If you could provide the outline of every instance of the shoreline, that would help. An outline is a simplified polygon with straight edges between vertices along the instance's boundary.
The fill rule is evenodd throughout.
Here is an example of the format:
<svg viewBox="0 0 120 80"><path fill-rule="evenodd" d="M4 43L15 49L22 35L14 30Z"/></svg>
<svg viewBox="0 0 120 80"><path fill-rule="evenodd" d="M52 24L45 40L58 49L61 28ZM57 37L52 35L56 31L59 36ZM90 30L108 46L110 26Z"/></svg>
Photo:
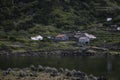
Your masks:
<svg viewBox="0 0 120 80"><path fill-rule="evenodd" d="M0 79L3 80L9 79L10 80L18 80L16 79L23 80L107 80L106 77L102 76L97 76L97 77L92 74L89 74L89 75L83 72L75 70L74 68L73 70L65 69L61 68L57 69L53 67L50 67L46 66L48 67L44 67L40 65L37 66L37 67L33 65L29 66L31 67L23 68L24 69L16 68L9 68L6 70L0 70Z"/></svg>
<svg viewBox="0 0 120 80"><path fill-rule="evenodd" d="M54 49L52 50L41 50L33 51L19 52L12 52L6 51L4 50L0 51L0 56L106 56L110 55L115 56L120 56L120 53L115 54L111 54L113 53L105 50L100 50L102 51L98 50L86 49L80 50L82 49Z"/></svg>

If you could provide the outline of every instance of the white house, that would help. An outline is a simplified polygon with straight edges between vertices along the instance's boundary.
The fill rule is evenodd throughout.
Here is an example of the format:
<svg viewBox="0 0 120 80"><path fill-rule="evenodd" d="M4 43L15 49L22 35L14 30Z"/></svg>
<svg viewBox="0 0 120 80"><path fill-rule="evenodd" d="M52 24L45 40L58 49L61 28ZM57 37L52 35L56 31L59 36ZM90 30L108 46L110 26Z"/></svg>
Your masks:
<svg viewBox="0 0 120 80"><path fill-rule="evenodd" d="M120 27L117 27L117 30L120 31Z"/></svg>
<svg viewBox="0 0 120 80"><path fill-rule="evenodd" d="M107 21L111 21L113 19L111 18L107 18Z"/></svg>
<svg viewBox="0 0 120 80"><path fill-rule="evenodd" d="M90 39L96 39L96 37L94 35L86 33L84 33L86 37L88 37Z"/></svg>
<svg viewBox="0 0 120 80"><path fill-rule="evenodd" d="M43 37L40 35L38 35L34 37L31 37L31 40L37 40L35 41L39 40L43 40Z"/></svg>

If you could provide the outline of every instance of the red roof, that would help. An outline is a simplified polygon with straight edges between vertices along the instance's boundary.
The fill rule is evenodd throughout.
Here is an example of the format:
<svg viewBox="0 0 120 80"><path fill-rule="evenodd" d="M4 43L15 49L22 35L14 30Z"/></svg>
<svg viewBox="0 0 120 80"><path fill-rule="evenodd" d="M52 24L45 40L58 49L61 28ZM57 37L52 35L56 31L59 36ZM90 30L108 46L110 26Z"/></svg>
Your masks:
<svg viewBox="0 0 120 80"><path fill-rule="evenodd" d="M64 34L60 34L55 37L64 37L66 35Z"/></svg>

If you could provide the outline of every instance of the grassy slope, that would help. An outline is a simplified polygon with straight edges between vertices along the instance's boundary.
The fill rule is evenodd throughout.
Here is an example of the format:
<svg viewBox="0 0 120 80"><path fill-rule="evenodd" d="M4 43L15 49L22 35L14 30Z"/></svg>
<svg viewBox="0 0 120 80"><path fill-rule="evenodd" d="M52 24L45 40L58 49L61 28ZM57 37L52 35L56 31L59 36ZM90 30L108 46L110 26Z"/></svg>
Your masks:
<svg viewBox="0 0 120 80"><path fill-rule="evenodd" d="M91 1L87 0L84 1L80 0L74 0L76 1L70 0L55 0L53 1L49 0L45 0L37 1L39 0L32 1L34 0L29 0L14 1L14 3L10 0L8 1L4 1L0 2L1 6L0 10L2 11L0 14L1 19L0 22L0 42L1 46L18 44L22 44L24 47L18 48L20 47L16 48L12 47L13 50L20 50L39 49L56 48L58 47L65 48L68 46L75 47L69 43L65 44L61 43L47 42L48 41L42 42L34 42L30 40L30 36L34 36L35 35L40 34L43 36L55 35L63 31L69 31L67 30L73 31L77 31L78 30L88 32L94 34L98 38L94 41L93 41L91 45L100 46L100 45L104 46L104 42L106 44L114 44L120 46L119 42L120 38L120 33L118 32L114 32L106 31L107 27L109 27L109 24L119 24L120 17L119 16L120 8L119 4L119 0L100 0L102 1L94 0ZM113 21L107 23L106 20L107 17L113 17ZM98 23L105 24L107 25L100 27L99 27ZM44 45L45 46L40 46L40 45Z"/></svg>

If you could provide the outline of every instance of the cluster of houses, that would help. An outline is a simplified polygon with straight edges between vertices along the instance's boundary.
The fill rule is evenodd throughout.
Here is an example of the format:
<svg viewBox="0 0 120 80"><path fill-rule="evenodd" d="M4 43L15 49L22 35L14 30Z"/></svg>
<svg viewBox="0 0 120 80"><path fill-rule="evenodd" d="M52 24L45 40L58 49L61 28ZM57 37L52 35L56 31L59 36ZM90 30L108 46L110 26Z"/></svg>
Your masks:
<svg viewBox="0 0 120 80"><path fill-rule="evenodd" d="M95 39L97 38L93 35L88 33L84 33L79 31L75 32L68 32L59 34L54 37L50 36L46 37L49 39L51 39L55 41L56 42L60 41L64 41L75 40L78 44L78 45L82 46L87 45L89 45L90 41L94 39ZM39 35L36 36L32 37L31 36L31 40L43 40L44 39L43 36Z"/></svg>

